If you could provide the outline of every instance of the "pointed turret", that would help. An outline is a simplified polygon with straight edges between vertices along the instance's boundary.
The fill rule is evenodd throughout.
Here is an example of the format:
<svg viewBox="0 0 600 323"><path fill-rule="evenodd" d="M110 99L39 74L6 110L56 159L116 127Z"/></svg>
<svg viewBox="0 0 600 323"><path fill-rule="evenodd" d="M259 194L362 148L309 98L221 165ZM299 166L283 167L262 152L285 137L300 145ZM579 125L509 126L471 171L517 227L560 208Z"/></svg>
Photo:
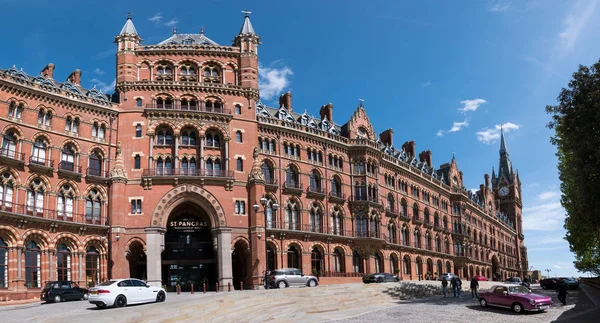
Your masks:
<svg viewBox="0 0 600 323"><path fill-rule="evenodd" d="M502 127L501 129L501 140L499 154L500 154L500 158L498 178L499 180L503 178L508 184L512 184L512 177L513 173L512 164L509 158L509 154L506 147L506 143Z"/></svg>
<svg viewBox="0 0 600 323"><path fill-rule="evenodd" d="M249 17L249 13L251 12L246 11L245 19L239 34L242 35L251 34L255 34L255 32Z"/></svg>
<svg viewBox="0 0 600 323"><path fill-rule="evenodd" d="M255 32L249 17L250 12L246 10L242 11L245 15L243 24L238 35L233 39L233 46L238 47L241 53L239 67L240 65L241 74L239 77L241 87L258 89L258 46L260 43L260 37Z"/></svg>
<svg viewBox="0 0 600 323"><path fill-rule="evenodd" d="M132 21L131 14L128 14L128 16L127 20L120 33L119 36L124 35L137 35L137 32L135 27Z"/></svg>
<svg viewBox="0 0 600 323"><path fill-rule="evenodd" d="M260 43L260 38L255 32L249 17L250 12L246 10L247 11L242 11L245 15L243 24L238 35L235 38L233 42L233 46L241 47L240 48L242 52L247 52L257 54L258 46Z"/></svg>
<svg viewBox="0 0 600 323"><path fill-rule="evenodd" d="M122 71L117 74L117 89L120 82L132 82L138 80L134 73L123 73L124 70L133 69L137 68L135 61L135 49L141 44L141 40L134 25L130 14L128 14L127 20L120 33L116 36L114 41L117 45L117 71Z"/></svg>

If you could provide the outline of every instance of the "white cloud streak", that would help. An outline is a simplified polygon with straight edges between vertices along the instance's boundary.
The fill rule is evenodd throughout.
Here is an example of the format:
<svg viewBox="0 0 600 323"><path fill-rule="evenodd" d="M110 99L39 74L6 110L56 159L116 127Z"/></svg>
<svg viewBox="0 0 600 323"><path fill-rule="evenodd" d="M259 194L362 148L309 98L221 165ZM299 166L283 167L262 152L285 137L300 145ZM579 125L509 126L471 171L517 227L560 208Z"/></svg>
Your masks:
<svg viewBox="0 0 600 323"><path fill-rule="evenodd" d="M424 88L429 86L432 84L430 83L432 82L428 81L424 83L423 83L422 87L424 87Z"/></svg>
<svg viewBox="0 0 600 323"><path fill-rule="evenodd" d="M501 129L503 129L504 133L507 133L520 128L520 125L509 122L506 123L501 125L495 125L494 128L485 128L478 132L476 132L477 138L479 141L485 144L492 144L501 138L500 137Z"/></svg>
<svg viewBox="0 0 600 323"><path fill-rule="evenodd" d="M438 133L437 131L436 136L440 137L444 136L444 131L442 130L438 130Z"/></svg>
<svg viewBox="0 0 600 323"><path fill-rule="evenodd" d="M289 86L290 82L289 78L293 75L293 71L288 66L278 67L272 66L273 64L269 66L264 66L261 64L259 64L259 92L262 99L268 100L272 99L282 92L285 88Z"/></svg>
<svg viewBox="0 0 600 323"><path fill-rule="evenodd" d="M166 23L165 22L165 26L170 27L175 27L179 22L178 18L174 18L172 19Z"/></svg>
<svg viewBox="0 0 600 323"><path fill-rule="evenodd" d="M94 71L94 73L96 73L98 75L102 75L106 74L104 71L98 68L97 67Z"/></svg>
<svg viewBox="0 0 600 323"><path fill-rule="evenodd" d="M457 132L459 131L464 127L468 126L469 124L467 120L466 120L462 122L454 122L452 128L447 132Z"/></svg>
<svg viewBox="0 0 600 323"><path fill-rule="evenodd" d="M152 17L148 19L150 21L156 24L160 24L162 21L163 17L161 13L157 13Z"/></svg>
<svg viewBox="0 0 600 323"><path fill-rule="evenodd" d="M574 49L575 44L580 36L585 27L594 13L597 5L598 0L593 0L585 1L581 0L576 2L566 17L563 22L564 28L558 35L560 45L564 50L570 51Z"/></svg>
<svg viewBox="0 0 600 323"><path fill-rule="evenodd" d="M116 80L114 80L109 84L107 84L104 82L94 78L94 79L89 80L96 86L96 88L104 93L108 93L114 91L116 84Z"/></svg>
<svg viewBox="0 0 600 323"><path fill-rule="evenodd" d="M468 111L476 111L480 106L482 104L486 103L486 100L478 98L479 99L467 100L461 101L460 103L464 105L464 107L459 109L458 110L464 113Z"/></svg>
<svg viewBox="0 0 600 323"><path fill-rule="evenodd" d="M538 199L543 201L557 199L555 198L560 198L561 194L560 192L552 191L548 191L546 192L542 192L542 193L538 195Z"/></svg>

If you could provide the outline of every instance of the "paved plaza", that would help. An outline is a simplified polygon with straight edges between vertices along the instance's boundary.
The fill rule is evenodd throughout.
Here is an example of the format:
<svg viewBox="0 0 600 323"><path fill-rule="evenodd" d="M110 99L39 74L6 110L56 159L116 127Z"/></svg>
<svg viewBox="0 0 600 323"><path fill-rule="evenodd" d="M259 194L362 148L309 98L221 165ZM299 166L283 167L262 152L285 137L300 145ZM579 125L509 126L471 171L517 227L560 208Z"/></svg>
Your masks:
<svg viewBox="0 0 600 323"><path fill-rule="evenodd" d="M343 323L366 322L483 322L551 322L557 320L568 322L586 321L581 316L597 310L598 306L594 307L594 301L598 299L598 291L593 289L592 297L587 297L582 290L570 292L567 306L557 305L556 292L542 290L534 286L534 292L547 294L553 297L554 306L548 311L541 313L514 314L509 310L489 308L481 308L471 295L464 293L461 298L434 296L402 301L394 298L383 292L394 283L369 285L355 284L321 286L314 288L290 288L283 290L270 290L235 292L183 294L169 294L166 302L118 308L98 309L87 302L65 302L57 304L42 304L38 303L10 306L0 306L2 322L205 322L293 322L297 323L334 321ZM584 290L589 291L591 287L583 286Z"/></svg>

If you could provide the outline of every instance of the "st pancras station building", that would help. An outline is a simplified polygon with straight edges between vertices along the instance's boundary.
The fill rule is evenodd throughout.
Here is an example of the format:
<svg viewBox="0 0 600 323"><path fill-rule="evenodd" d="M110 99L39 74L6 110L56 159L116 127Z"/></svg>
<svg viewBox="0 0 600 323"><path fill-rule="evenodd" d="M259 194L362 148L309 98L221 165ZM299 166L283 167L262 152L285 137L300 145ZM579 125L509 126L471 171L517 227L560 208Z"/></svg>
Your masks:
<svg viewBox="0 0 600 323"><path fill-rule="evenodd" d="M158 44L144 44L130 16L116 37L116 90L112 95L81 87L81 70L74 70L66 80L56 79L53 63L31 74L9 63L0 72L0 300L14 300L38 297L46 281L71 280L82 286L93 286L106 279L135 277L171 291L206 285L208 290L262 288L265 269L294 268L319 276L321 283L359 282L362 275L380 272L396 273L402 280L434 278L449 271L465 278L480 274L494 280L526 275L528 265L522 225L521 181L511 162L503 135L500 140L498 168L484 177L477 193L464 188L463 173L454 157L436 168L430 150L418 151L414 141L398 142L391 129L376 134L361 100L351 116L335 117L333 103L322 104L317 117L293 109L291 92L281 94L278 106L267 106L260 101L258 81L258 48L261 41L247 14L231 46L221 45L202 32L195 34L176 33Z"/></svg>

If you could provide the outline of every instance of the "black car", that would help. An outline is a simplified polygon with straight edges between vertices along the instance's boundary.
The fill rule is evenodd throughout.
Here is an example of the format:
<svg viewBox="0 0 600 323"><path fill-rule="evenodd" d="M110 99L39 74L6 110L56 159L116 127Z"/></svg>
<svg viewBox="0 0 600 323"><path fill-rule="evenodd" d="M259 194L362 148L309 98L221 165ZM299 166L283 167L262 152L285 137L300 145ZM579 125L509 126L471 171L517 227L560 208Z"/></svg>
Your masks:
<svg viewBox="0 0 600 323"><path fill-rule="evenodd" d="M47 283L42 290L40 297L40 301L51 302L57 302L72 300L88 300L88 289L80 288L75 282L69 281L52 281Z"/></svg>
<svg viewBox="0 0 600 323"><path fill-rule="evenodd" d="M367 284L370 283L374 282L378 283L387 282L398 282L399 280L398 276L393 275L388 273L376 273L374 274L366 275L362 277L363 283Z"/></svg>
<svg viewBox="0 0 600 323"><path fill-rule="evenodd" d="M545 279L542 279L540 282L540 287L542 287L542 289L557 289L558 285L558 279L554 278L549 278Z"/></svg>

